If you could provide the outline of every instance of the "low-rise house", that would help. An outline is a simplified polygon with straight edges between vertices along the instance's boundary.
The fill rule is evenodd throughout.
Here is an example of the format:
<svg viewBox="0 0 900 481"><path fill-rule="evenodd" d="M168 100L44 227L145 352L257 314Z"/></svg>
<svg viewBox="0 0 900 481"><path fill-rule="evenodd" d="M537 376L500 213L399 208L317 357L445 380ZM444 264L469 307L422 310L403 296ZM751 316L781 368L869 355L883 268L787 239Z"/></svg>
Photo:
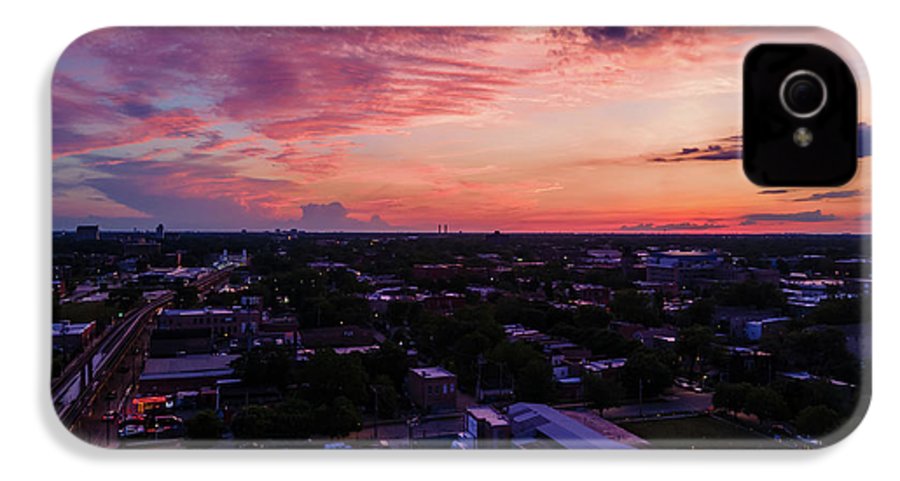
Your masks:
<svg viewBox="0 0 900 481"><path fill-rule="evenodd" d="M410 400L418 407L426 412L455 410L457 399L457 376L441 367L424 367L422 368L411 368L408 372L408 388Z"/></svg>

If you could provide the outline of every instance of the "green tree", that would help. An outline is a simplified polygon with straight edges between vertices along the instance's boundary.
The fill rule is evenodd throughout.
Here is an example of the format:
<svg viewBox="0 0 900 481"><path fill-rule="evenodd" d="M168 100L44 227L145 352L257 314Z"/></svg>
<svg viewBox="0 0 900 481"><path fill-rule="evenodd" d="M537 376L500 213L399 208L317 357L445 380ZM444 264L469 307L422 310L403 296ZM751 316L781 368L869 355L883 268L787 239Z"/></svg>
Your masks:
<svg viewBox="0 0 900 481"><path fill-rule="evenodd" d="M817 405L807 407L800 411L797 416L795 422L798 431L802 434L819 437L827 434L831 432L838 426L840 419L837 413L833 410L824 405Z"/></svg>
<svg viewBox="0 0 900 481"><path fill-rule="evenodd" d="M305 385L305 397L315 404L328 403L340 396L348 398L357 405L364 405L369 398L367 376L360 357L355 355L338 355L329 349L319 349L313 357L303 365L300 375L301 384Z"/></svg>
<svg viewBox="0 0 900 481"><path fill-rule="evenodd" d="M266 346L253 349L232 362L232 366L239 377L250 386L275 386L282 389L292 382L294 375L293 349L283 346Z"/></svg>
<svg viewBox="0 0 900 481"><path fill-rule="evenodd" d="M602 417L605 409L619 406L625 396L625 391L621 384L615 380L604 378L598 375L589 375L584 377L584 394L585 398L593 409L597 409Z"/></svg>
<svg viewBox="0 0 900 481"><path fill-rule="evenodd" d="M689 371L693 376L698 365L702 369L704 359L711 353L714 336L712 329L707 326L699 325L693 325L681 329L678 334L675 347L677 353L687 360Z"/></svg>
<svg viewBox="0 0 900 481"><path fill-rule="evenodd" d="M632 289L616 291L610 304L611 309L616 318L624 321L637 323L647 326L658 326L661 321L661 310L654 297Z"/></svg>
<svg viewBox="0 0 900 481"><path fill-rule="evenodd" d="M656 351L642 348L633 352L629 357L622 371L622 381L630 396L637 396L642 388L644 397L656 397L673 384L673 374L667 354L663 351Z"/></svg>
<svg viewBox="0 0 900 481"><path fill-rule="evenodd" d="M870 302L869 298L856 297L843 299L839 298L827 299L823 301L805 317L805 321L815 324L837 325L858 324L863 320L864 305Z"/></svg>
<svg viewBox="0 0 900 481"><path fill-rule="evenodd" d="M716 388L715 392L712 399L713 405L717 408L724 409L732 413L736 413L744 410L747 404L747 397L752 387L749 383L720 383Z"/></svg>
<svg viewBox="0 0 900 481"><path fill-rule="evenodd" d="M733 306L750 306L758 309L777 308L785 308L787 299L776 284L762 283L755 281L747 281L729 285L718 292L716 298L719 304Z"/></svg>
<svg viewBox="0 0 900 481"><path fill-rule="evenodd" d="M361 417L356 407L351 400L343 396L339 396L331 403L320 405L315 411L313 415L313 424L312 428L315 433L330 437L342 437L360 429L362 421Z"/></svg>
<svg viewBox="0 0 900 481"><path fill-rule="evenodd" d="M682 313L679 320L681 325L694 325L709 326L712 322L715 310L715 300L707 298L698 298L686 309Z"/></svg>
<svg viewBox="0 0 900 481"><path fill-rule="evenodd" d="M243 439L270 439L275 425L275 417L272 409L265 406L247 406L237 413L231 423L231 430L236 438Z"/></svg>
<svg viewBox="0 0 900 481"><path fill-rule="evenodd" d="M555 389L552 370L548 363L544 360L531 359L517 372L515 393L518 400L529 402L546 403L552 401L555 395Z"/></svg>
<svg viewBox="0 0 900 481"><path fill-rule="evenodd" d="M762 420L773 420L780 421L789 418L790 414L789 408L783 397L779 393L773 389L768 387L754 387L749 390L746 400L746 412L755 415Z"/></svg>
<svg viewBox="0 0 900 481"><path fill-rule="evenodd" d="M198 413L186 422L187 437L193 439L220 439L224 430L224 425L222 420L212 411L206 410Z"/></svg>
<svg viewBox="0 0 900 481"><path fill-rule="evenodd" d="M378 408L378 414L381 419L392 419L397 415L399 408L400 396L395 388L392 380L386 375L381 375L374 380L372 387L375 391L373 398L377 396Z"/></svg>

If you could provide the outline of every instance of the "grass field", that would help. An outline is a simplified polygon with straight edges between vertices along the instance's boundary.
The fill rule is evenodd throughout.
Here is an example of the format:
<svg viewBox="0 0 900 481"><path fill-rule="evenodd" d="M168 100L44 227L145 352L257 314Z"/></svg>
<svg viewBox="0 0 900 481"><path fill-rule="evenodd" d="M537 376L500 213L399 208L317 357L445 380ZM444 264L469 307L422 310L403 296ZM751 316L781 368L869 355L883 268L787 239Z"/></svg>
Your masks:
<svg viewBox="0 0 900 481"><path fill-rule="evenodd" d="M649 420L617 423L623 428L650 442L651 448L761 448L776 449L790 447L773 439L737 425L708 416L701 416L675 419Z"/></svg>

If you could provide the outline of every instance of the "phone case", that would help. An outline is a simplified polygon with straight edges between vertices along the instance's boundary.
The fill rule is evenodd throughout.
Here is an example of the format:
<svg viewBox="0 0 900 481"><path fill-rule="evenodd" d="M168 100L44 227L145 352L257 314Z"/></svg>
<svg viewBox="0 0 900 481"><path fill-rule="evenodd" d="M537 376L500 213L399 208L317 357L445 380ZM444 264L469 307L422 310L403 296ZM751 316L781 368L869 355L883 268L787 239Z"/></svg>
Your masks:
<svg viewBox="0 0 900 481"><path fill-rule="evenodd" d="M52 82L53 253L52 400L64 428L91 445L127 448L575 448L813 448L841 440L862 420L871 392L870 120L868 79L860 57L840 37L817 28L108 28L75 39L58 60ZM850 183L836 188L763 188L750 183L741 169L741 81L743 56L757 44L817 43L838 53L854 71L860 94L858 172Z"/></svg>

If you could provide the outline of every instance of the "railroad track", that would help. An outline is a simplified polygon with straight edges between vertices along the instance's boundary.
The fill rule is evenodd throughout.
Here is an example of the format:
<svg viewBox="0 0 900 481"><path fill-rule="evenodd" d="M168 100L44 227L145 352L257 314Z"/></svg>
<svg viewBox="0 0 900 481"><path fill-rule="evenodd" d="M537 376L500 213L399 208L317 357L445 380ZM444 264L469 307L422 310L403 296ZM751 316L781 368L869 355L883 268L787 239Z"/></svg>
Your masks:
<svg viewBox="0 0 900 481"><path fill-rule="evenodd" d="M100 340L94 343L65 367L60 375L51 381L51 390L53 402L59 417L67 429L72 429L87 407L92 405L120 361L127 354L145 326L155 313L174 299L174 293L168 293L126 313L122 320L106 331ZM190 284L200 291L205 291L219 284L227 279L233 269L229 268L210 274ZM87 382L81 382L87 371L93 374Z"/></svg>

